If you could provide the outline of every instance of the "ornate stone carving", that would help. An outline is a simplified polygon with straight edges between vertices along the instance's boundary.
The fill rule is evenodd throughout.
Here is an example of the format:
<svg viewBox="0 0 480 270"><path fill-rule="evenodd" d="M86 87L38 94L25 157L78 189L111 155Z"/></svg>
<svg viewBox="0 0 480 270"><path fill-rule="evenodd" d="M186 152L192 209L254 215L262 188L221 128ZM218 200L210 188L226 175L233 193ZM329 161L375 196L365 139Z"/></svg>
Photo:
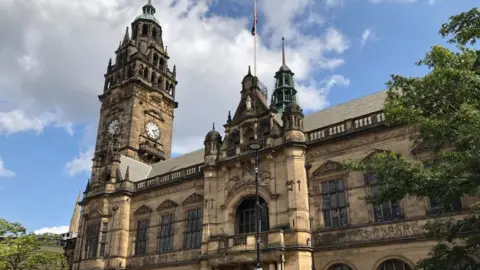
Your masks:
<svg viewBox="0 0 480 270"><path fill-rule="evenodd" d="M409 222L370 227L332 233L318 233L315 244L320 247L344 245L359 243L364 243L388 240L416 237L420 237L424 232L422 225L417 220L412 222Z"/></svg>
<svg viewBox="0 0 480 270"><path fill-rule="evenodd" d="M250 164L243 165L239 174L234 176L229 179L227 184L228 194L230 195L241 187L249 185L254 185L255 178L254 165ZM259 177L260 179L260 185L268 187L268 183L270 179L270 173L266 170L260 168L260 173Z"/></svg>
<svg viewBox="0 0 480 270"><path fill-rule="evenodd" d="M157 211L160 211L174 208L178 206L178 204L172 201L167 199L168 200L163 201L157 208Z"/></svg>
<svg viewBox="0 0 480 270"><path fill-rule="evenodd" d="M314 175L318 175L334 171L339 171L343 169L343 165L341 163L329 160L328 160L317 169L314 173Z"/></svg>
<svg viewBox="0 0 480 270"><path fill-rule="evenodd" d="M159 111L152 109L148 109L150 110L145 110L144 113L153 117L154 118L155 118L163 122L164 120L164 119Z"/></svg>
<svg viewBox="0 0 480 270"><path fill-rule="evenodd" d="M143 205L137 209L133 214L136 215L150 214L152 211L152 209L150 207Z"/></svg>
<svg viewBox="0 0 480 270"><path fill-rule="evenodd" d="M202 202L203 204L203 196L199 194L195 193L194 193L188 197L184 200L183 205L188 205Z"/></svg>

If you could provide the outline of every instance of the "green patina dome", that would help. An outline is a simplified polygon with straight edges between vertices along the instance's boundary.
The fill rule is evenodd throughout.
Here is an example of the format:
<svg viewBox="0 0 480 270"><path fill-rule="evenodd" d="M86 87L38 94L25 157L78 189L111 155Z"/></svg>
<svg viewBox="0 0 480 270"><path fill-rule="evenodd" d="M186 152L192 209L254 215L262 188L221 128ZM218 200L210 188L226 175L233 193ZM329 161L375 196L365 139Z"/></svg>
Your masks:
<svg viewBox="0 0 480 270"><path fill-rule="evenodd" d="M148 0L148 3L142 7L143 13L135 18L135 22L137 20L149 20L159 24L158 20L156 19L154 15L156 11L154 7L151 3L151 0Z"/></svg>

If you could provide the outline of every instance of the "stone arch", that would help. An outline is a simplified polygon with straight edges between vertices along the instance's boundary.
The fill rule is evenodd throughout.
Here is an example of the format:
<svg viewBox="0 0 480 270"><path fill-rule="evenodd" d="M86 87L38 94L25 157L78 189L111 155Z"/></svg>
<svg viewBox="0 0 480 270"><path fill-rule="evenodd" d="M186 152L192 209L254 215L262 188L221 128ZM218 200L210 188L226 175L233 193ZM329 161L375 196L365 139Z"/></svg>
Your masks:
<svg viewBox="0 0 480 270"><path fill-rule="evenodd" d="M372 270L384 270L378 268L384 263L391 260L397 260L402 262L406 264L410 269L404 269L406 270L412 270L414 269L414 265L411 260L407 259L405 256L401 255L387 255L378 260L375 264ZM404 270L403 269L399 269L402 270Z"/></svg>
<svg viewBox="0 0 480 270"><path fill-rule="evenodd" d="M226 209L225 213L226 221L230 223L234 224L235 220L235 214L237 209L242 202L250 196L254 196L255 192L255 185L249 185L243 187L239 189L230 196L227 200L225 204L225 209ZM263 198L265 201L269 210L270 216L272 212L272 197L270 192L264 187L260 186L259 189L259 196ZM269 223L271 227L273 224L270 220ZM235 233L232 230L231 234Z"/></svg>
<svg viewBox="0 0 480 270"><path fill-rule="evenodd" d="M235 210L234 224L234 228L235 234L239 234L252 233L256 231L253 228L257 226L256 222L251 220L257 220L252 218L257 214L255 209L256 201L255 195L251 195L243 199L242 201ZM259 212L259 216L261 217L261 224L260 229L263 233L269 230L269 209L266 200L259 196L259 203L262 207Z"/></svg>
<svg viewBox="0 0 480 270"><path fill-rule="evenodd" d="M326 265L324 268L324 270L331 270L332 267L338 265L344 265L350 267L350 269L354 270L358 270L358 268L353 265L350 261L343 259L335 259L326 264L328 265Z"/></svg>

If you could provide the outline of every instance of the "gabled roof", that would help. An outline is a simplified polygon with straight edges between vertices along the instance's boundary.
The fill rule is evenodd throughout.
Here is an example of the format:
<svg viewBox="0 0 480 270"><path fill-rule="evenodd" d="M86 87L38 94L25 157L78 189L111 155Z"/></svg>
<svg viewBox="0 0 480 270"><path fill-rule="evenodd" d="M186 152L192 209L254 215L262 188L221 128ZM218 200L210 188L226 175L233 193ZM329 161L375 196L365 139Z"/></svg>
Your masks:
<svg viewBox="0 0 480 270"><path fill-rule="evenodd" d="M381 91L352 100L348 102L333 106L313 113L304 117L304 127L305 131L310 131L344 121L344 120L357 117L378 111L383 109L386 96L386 91ZM131 181L137 181L196 165L204 162L204 149L200 149L175 158L163 161L149 166L130 158L122 156L121 162L122 174L125 174L126 166L130 166L129 172ZM276 119L280 124L282 119Z"/></svg>

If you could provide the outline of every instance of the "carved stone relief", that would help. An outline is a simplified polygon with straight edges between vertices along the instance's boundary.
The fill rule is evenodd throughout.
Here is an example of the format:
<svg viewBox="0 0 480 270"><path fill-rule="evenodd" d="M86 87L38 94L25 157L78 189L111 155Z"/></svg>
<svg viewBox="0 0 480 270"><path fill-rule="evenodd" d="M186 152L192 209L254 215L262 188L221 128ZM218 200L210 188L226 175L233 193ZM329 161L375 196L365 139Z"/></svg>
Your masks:
<svg viewBox="0 0 480 270"><path fill-rule="evenodd" d="M150 214L152 211L152 209L147 206L143 205L141 207L136 210L133 214L135 215Z"/></svg>
<svg viewBox="0 0 480 270"><path fill-rule="evenodd" d="M230 178L227 183L227 188L229 196L242 187L255 184L255 173L254 166L250 164L242 165L241 171L236 175ZM268 187L269 180L271 179L270 174L267 170L262 170L261 168L259 175L260 181L260 185L263 186Z"/></svg>
<svg viewBox="0 0 480 270"><path fill-rule="evenodd" d="M407 222L387 225L385 226L379 226L363 228L332 233L321 233L317 234L316 246L325 246L342 245L358 243L373 242L383 240L399 239L409 237L421 236L424 232L422 225L417 220L412 222Z"/></svg>

